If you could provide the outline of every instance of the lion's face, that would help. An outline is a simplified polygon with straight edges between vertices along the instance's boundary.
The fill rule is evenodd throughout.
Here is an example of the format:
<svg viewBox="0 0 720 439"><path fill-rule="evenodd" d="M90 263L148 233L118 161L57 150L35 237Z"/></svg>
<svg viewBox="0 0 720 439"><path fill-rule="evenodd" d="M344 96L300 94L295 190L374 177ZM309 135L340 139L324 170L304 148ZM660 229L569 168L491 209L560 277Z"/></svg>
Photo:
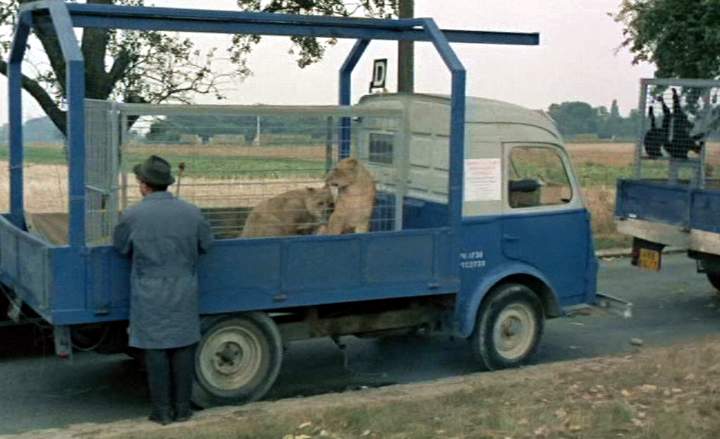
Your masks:
<svg viewBox="0 0 720 439"><path fill-rule="evenodd" d="M326 178L326 185L340 189L344 188L354 183L357 177L358 161L354 158L349 158L339 161L337 164L328 174Z"/></svg>
<svg viewBox="0 0 720 439"><path fill-rule="evenodd" d="M313 188L307 188L307 195L304 200L306 209L312 216L318 219L327 219L329 216L334 206L332 194L328 187L324 187L319 189Z"/></svg>

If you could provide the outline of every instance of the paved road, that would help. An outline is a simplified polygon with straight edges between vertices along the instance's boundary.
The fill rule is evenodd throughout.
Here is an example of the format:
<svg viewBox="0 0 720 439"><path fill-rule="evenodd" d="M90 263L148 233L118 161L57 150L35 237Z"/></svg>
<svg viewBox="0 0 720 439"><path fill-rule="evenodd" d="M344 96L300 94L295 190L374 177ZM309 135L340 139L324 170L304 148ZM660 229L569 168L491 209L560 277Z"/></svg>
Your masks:
<svg viewBox="0 0 720 439"><path fill-rule="evenodd" d="M76 355L72 364L51 357L52 345L35 341L37 328L0 329L0 427L0 435L83 422L102 422L144 416L149 409L142 373L125 356L103 356L90 353ZM694 263L681 255L667 257L662 273L646 273L629 266L627 258L603 262L599 285L601 290L626 298L635 304L635 318L628 320L602 314L549 321L544 339L535 362L542 363L633 351L629 341L633 337L642 338L647 347L694 339L709 334L720 334L720 299L703 276L694 273ZM478 370L463 341L444 338L399 340L387 343L347 338L347 368L342 354L330 341L322 340L293 344L286 355L283 370L268 398L281 398L395 383L410 382L464 374Z"/></svg>

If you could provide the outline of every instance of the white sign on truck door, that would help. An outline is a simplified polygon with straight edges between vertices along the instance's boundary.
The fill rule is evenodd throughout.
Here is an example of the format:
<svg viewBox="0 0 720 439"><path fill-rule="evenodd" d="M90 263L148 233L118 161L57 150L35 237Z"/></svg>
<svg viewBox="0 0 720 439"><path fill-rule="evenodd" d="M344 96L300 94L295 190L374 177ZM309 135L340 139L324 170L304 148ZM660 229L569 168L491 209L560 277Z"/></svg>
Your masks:
<svg viewBox="0 0 720 439"><path fill-rule="evenodd" d="M464 202L483 201L500 201L502 196L501 183L501 160L497 158L489 159L466 159L464 162Z"/></svg>

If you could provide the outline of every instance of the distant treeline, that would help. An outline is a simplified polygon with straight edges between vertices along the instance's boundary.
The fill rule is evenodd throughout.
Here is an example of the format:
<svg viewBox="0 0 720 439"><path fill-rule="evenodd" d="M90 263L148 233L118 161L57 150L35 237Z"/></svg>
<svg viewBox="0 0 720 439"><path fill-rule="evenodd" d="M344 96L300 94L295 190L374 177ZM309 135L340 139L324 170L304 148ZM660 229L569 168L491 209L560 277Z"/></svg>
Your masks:
<svg viewBox="0 0 720 439"><path fill-rule="evenodd" d="M636 141L641 120L639 112L635 109L631 110L628 117L621 116L617 101L613 101L609 109L604 106L594 107L585 102L575 101L549 105L548 112L565 138L572 140L603 140ZM191 116L184 115L172 116L151 121L138 121L135 126L135 139L152 143L159 142L180 142L190 136L195 136L203 143L207 143L217 136L231 136L241 138L249 144L257 138L258 121L256 116L204 115L200 114ZM261 116L260 121L261 136L297 136L316 143L324 141L327 132L328 120L323 117L292 115L288 116ZM42 142L55 143L63 141L63 137L46 116L29 120L24 125L23 134L26 142ZM0 138L4 143L7 139L8 130L7 125L0 127Z"/></svg>
<svg viewBox="0 0 720 439"><path fill-rule="evenodd" d="M552 104L547 110L556 123L563 136L569 139L592 139L633 141L637 138L640 121L638 110L631 110L629 117L621 116L617 101L613 101L609 110L604 106L594 107L584 102L566 102L559 104ZM182 115L159 119L151 123L142 140L153 142L177 142L192 136L197 136L203 143L214 142L213 138L219 135L242 137L247 144L256 139L258 122L256 116L228 116L206 115L188 116ZM289 117L281 116L261 116L260 121L261 135L295 135L321 142L327 134L325 118L293 116Z"/></svg>
<svg viewBox="0 0 720 439"><path fill-rule="evenodd" d="M566 102L550 105L548 112L555 121L564 137L570 139L636 141L640 124L640 116L637 110L631 110L628 117L622 117L617 101L613 101L609 110L604 106L594 107L584 102ZM203 143L211 142L213 137L220 135L231 135L241 137L249 144L257 137L257 118L253 116L231 116L199 115L197 116L172 116L153 122L144 136L147 142L176 142L189 135L200 137ZM325 118L311 117L303 117L294 115L290 117L280 116L261 116L260 121L261 135L295 135L321 142L327 134L327 124Z"/></svg>
<svg viewBox="0 0 720 439"><path fill-rule="evenodd" d="M560 131L565 138L572 139L589 139L617 140L636 141L641 121L639 112L635 109L631 110L628 117L622 117L616 100L613 100L609 111L605 106L593 107L589 104L584 102L564 102L560 104L551 104L547 111L555 121Z"/></svg>
<svg viewBox="0 0 720 439"><path fill-rule="evenodd" d="M27 120L23 125L23 137L25 142L30 143L60 143L64 141L64 136L47 117L41 117ZM0 126L0 137L2 144L7 142L9 133L8 124Z"/></svg>

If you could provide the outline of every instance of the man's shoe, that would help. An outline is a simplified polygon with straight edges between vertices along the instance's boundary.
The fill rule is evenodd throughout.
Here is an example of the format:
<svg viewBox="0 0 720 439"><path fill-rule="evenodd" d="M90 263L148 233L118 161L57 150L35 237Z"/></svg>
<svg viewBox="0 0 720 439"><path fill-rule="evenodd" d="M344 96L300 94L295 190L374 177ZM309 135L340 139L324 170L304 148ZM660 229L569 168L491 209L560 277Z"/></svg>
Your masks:
<svg viewBox="0 0 720 439"><path fill-rule="evenodd" d="M193 415L193 411L188 407L189 408L178 409L176 412L174 419L175 422L184 422L189 420Z"/></svg>
<svg viewBox="0 0 720 439"><path fill-rule="evenodd" d="M153 410L153 412L149 415L148 420L158 423L164 426L170 424L173 420L170 414L169 410Z"/></svg>

